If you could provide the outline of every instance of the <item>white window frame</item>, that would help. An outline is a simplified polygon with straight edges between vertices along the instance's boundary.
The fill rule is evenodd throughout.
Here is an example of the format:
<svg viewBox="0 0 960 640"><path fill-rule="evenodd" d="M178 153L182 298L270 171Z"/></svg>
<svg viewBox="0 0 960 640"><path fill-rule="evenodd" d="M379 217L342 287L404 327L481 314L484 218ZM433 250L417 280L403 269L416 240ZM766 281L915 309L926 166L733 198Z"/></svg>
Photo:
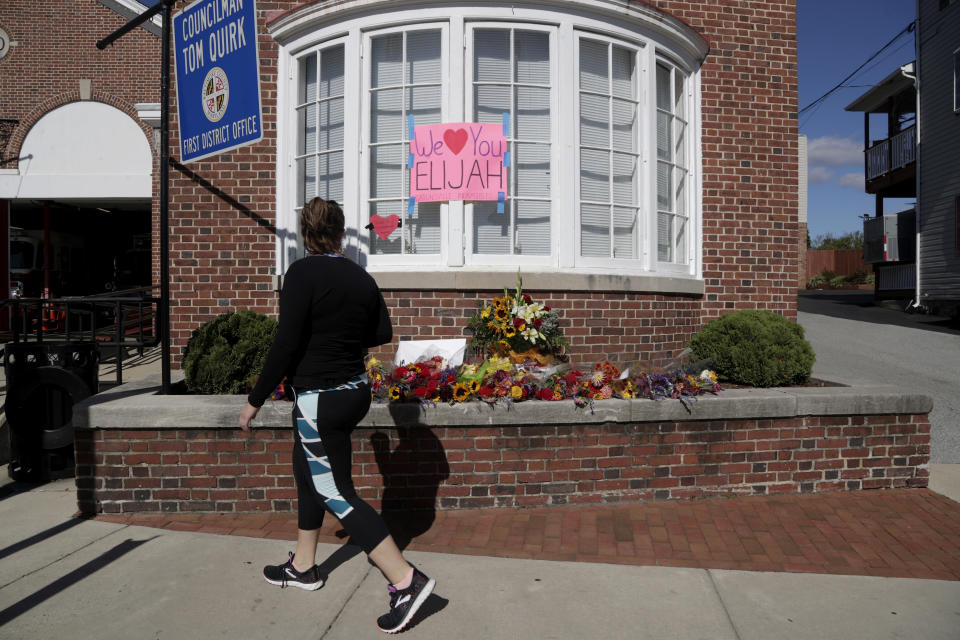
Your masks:
<svg viewBox="0 0 960 640"><path fill-rule="evenodd" d="M360 156L366 158L369 154L371 117L372 45L372 39L386 35L439 30L441 42L441 95L440 100L441 122L449 122L449 72L451 64L449 41L449 21L424 21L413 24L406 24L366 31L363 35L363 65L360 107ZM369 267L415 265L419 267L435 268L448 264L450 248L449 220L451 215L449 202L440 203L440 227L441 241L439 254L373 254L369 249L369 239L374 232L364 228L367 223L362 221L369 220L370 176L368 161L363 161L359 168L359 185L360 197L357 210L361 223L358 229L360 244L366 244L365 256ZM400 215L401 223L407 219L407 206L403 204ZM407 124L405 118L400 126L406 138ZM363 232L367 232L365 243L363 239ZM406 97L404 93L401 98L405 104ZM405 233L406 226L400 229Z"/></svg>
<svg viewBox="0 0 960 640"><path fill-rule="evenodd" d="M650 133L642 126L648 122L649 117L644 80L647 76L647 60L645 43L626 40L592 32L577 30L574 35L573 60L573 93L571 101L573 105L573 120L569 132L572 136L573 160L575 178L573 183L574 264L582 268L627 270L631 272L649 271L649 254L650 248L648 206L644 204L645 196L650 188L649 170L650 164L649 139ZM636 244L636 258L593 257L581 255L581 164L580 141L580 53L582 40L598 41L610 45L633 49L636 69L638 95L636 96L638 125L636 144L638 181L636 185L639 231L643 235Z"/></svg>
<svg viewBox="0 0 960 640"><path fill-rule="evenodd" d="M559 247L557 238L561 231L559 222L557 194L559 189L557 151L561 144L558 112L557 69L557 26L532 23L520 23L513 21L467 21L464 28L464 56L463 60L464 76L464 117L472 117L475 108L473 87L475 66L474 53L474 32L478 29L493 29L513 31L535 31L546 33L549 38L550 71L551 149L550 194L550 254L545 256L514 254L486 254L474 253L473 218L474 202L464 202L463 249L466 266L500 266L507 260L518 267L550 267L555 265ZM516 198L515 169L516 152L512 156L508 186L510 199ZM511 115L511 128L515 128L515 117ZM514 70L511 65L511 79ZM509 139L514 139L511 132Z"/></svg>
<svg viewBox="0 0 960 640"><path fill-rule="evenodd" d="M289 247L298 245L297 194L295 157L297 132L296 110L298 59L303 55L343 42L345 59L344 112L361 115L357 118L347 117L344 126L344 149L358 148L360 153L344 153L344 209L347 227L346 253L374 273L431 272L435 273L532 271L622 277L646 276L688 279L702 279L701 109L699 63L690 39L681 46L659 31L657 24L641 21L622 23L610 14L571 7L569 11L518 6L508 11L493 5L446 4L441 15L403 4L396 9L341 16L319 11L280 38L278 69L277 197L277 267L280 274L289 266ZM391 33L432 28L441 29L443 81L441 111L443 122L467 121L473 109L473 31L478 28L542 30L550 34L551 104L551 252L550 256L494 255L472 254L472 203L455 202L441 203L441 254L371 255L367 238L369 174L367 146L369 134L369 84L371 77L371 37ZM640 162L637 189L643 234L636 259L581 258L579 246L579 38L583 36L639 49L638 57ZM681 265L656 261L656 202L654 161L656 157L655 67L659 55L686 73L688 196L687 261ZM424 282L414 282L412 288L431 286Z"/></svg>

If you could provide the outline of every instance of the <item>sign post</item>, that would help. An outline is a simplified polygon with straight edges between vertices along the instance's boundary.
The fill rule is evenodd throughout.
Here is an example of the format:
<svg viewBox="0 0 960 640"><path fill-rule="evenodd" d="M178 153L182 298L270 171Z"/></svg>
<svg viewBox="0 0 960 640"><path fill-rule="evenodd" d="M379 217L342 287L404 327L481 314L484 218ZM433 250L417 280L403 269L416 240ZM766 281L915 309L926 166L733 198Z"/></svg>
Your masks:
<svg viewBox="0 0 960 640"><path fill-rule="evenodd" d="M259 141L263 136L260 91L255 0L197 0L173 17L174 47L179 122L181 162L185 163L201 159Z"/></svg>

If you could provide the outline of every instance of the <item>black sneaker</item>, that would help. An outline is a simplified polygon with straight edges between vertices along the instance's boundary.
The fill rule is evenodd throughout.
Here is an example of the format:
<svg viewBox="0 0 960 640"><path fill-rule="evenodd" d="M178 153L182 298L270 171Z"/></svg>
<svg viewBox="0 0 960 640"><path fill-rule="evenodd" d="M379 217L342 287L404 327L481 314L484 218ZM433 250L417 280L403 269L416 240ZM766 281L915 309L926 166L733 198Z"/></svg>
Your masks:
<svg viewBox="0 0 960 640"><path fill-rule="evenodd" d="M279 565L269 565L263 568L263 574L266 581L271 584L283 587L292 586L311 591L319 589L323 586L323 580L320 576L319 567L316 565L303 572L298 571L293 564L294 553L289 553L289 558L286 563Z"/></svg>
<svg viewBox="0 0 960 640"><path fill-rule="evenodd" d="M423 603L427 600L435 586L435 580L429 578L417 569L415 567L411 585L405 589L399 590L392 586L388 586L391 598L390 603L391 611L379 617L377 623L380 630L389 633L397 633L403 630Z"/></svg>

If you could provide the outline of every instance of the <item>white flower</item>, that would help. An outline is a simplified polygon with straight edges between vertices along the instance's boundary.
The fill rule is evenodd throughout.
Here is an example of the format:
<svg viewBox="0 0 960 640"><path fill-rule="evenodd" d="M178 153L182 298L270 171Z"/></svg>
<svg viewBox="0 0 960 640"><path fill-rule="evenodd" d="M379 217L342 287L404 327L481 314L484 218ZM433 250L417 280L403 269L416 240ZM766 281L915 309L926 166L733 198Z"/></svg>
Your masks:
<svg viewBox="0 0 960 640"><path fill-rule="evenodd" d="M717 378L716 373L711 370L705 369L700 373L699 378L704 381L715 383L717 382Z"/></svg>
<svg viewBox="0 0 960 640"><path fill-rule="evenodd" d="M532 343L536 342L538 336L543 337L534 327L529 327L521 332L525 339Z"/></svg>

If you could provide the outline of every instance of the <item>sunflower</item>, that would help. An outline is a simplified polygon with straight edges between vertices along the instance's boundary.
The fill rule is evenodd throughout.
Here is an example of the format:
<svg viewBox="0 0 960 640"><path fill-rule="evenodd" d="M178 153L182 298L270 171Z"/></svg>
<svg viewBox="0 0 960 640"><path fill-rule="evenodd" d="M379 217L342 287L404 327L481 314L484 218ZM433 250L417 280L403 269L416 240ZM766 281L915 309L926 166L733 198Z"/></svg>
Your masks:
<svg viewBox="0 0 960 640"><path fill-rule="evenodd" d="M470 391L465 383L456 383L453 388L453 397L456 402L462 402L466 400L470 394Z"/></svg>
<svg viewBox="0 0 960 640"><path fill-rule="evenodd" d="M473 379L468 382L468 386L470 393L477 393L481 386L479 380Z"/></svg>
<svg viewBox="0 0 960 640"><path fill-rule="evenodd" d="M389 397L392 401L396 401L400 400L401 396L401 392L398 386L391 386L389 390Z"/></svg>
<svg viewBox="0 0 960 640"><path fill-rule="evenodd" d="M498 332L502 331L502 325L494 321L488 321L485 326L492 331Z"/></svg>
<svg viewBox="0 0 960 640"><path fill-rule="evenodd" d="M502 323L506 323L509 318L509 313L505 307L496 307L494 310L494 318L498 321Z"/></svg>
<svg viewBox="0 0 960 640"><path fill-rule="evenodd" d="M503 329L503 333L506 338L511 338L515 336L517 332L513 326L507 325Z"/></svg>

